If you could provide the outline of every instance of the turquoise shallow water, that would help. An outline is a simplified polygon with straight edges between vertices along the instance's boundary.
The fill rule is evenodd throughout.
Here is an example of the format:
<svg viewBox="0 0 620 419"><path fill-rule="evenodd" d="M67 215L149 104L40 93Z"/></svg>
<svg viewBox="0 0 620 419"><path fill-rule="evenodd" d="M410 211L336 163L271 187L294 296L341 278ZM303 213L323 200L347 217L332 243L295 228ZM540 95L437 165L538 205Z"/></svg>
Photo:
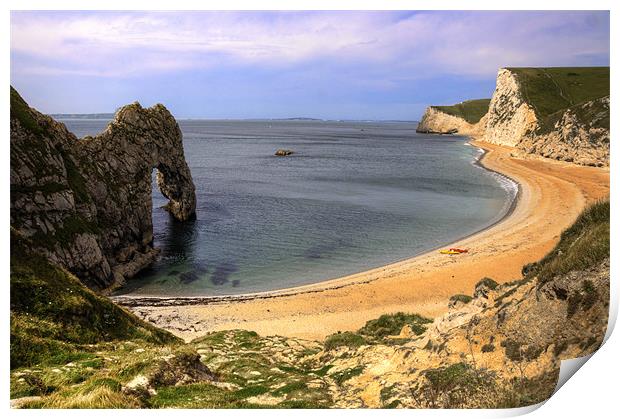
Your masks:
<svg viewBox="0 0 620 419"><path fill-rule="evenodd" d="M416 123L392 122L247 121L180 120L186 156L196 185L198 204L196 221L178 223L160 207L166 203L155 186L153 220L156 246L162 249L160 260L128 283L119 293L165 296L200 296L238 294L277 289L318 282L408 258L481 230L499 220L507 212L516 193L515 184L474 164L481 151L467 144L464 137L415 134ZM64 120L67 127L79 136L100 132L108 122L101 120ZM272 156L277 148L291 148L296 154L285 158Z"/></svg>

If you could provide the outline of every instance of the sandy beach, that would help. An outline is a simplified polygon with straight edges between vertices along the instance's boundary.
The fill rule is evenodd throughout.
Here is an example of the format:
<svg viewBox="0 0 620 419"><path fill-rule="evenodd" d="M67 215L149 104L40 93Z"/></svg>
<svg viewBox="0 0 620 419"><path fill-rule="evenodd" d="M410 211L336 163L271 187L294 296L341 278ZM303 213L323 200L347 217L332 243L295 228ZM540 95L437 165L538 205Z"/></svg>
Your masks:
<svg viewBox="0 0 620 419"><path fill-rule="evenodd" d="M557 243L560 233L571 224L587 204L609 194L609 169L580 166L533 157L518 157L512 148L474 141L473 144L488 151L480 162L487 168L499 172L515 180L520 186L519 196L511 213L500 222L487 229L446 247L458 246L470 249L469 253L458 255L444 255L434 251L406 260L353 275L302 287L252 295L209 299L132 299L128 297L116 297L116 301L127 306L139 316L188 340L212 331L231 329L253 330L262 335L279 335L320 340L333 332L358 329L367 321L383 314L398 311L413 312L432 317L440 315L447 310L448 299L455 294L471 294L475 283L483 277L490 277L501 283L518 279L523 265L540 259Z"/></svg>

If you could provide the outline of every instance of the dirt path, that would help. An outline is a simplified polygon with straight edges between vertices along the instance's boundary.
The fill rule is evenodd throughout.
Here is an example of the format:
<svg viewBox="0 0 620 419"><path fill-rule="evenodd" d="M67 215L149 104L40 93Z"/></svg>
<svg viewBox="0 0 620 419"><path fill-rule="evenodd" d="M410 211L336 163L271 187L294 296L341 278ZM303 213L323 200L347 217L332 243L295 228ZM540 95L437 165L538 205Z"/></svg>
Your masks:
<svg viewBox="0 0 620 419"><path fill-rule="evenodd" d="M414 312L433 317L446 311L448 298L456 293L471 294L475 283L486 275L501 283L519 278L522 266L541 258L556 244L562 231L571 224L587 203L609 195L609 169L585 167L539 159L521 159L511 157L511 148L479 142L473 144L489 150L482 162L485 167L503 173L519 182L521 186L520 197L511 215L493 227L454 244L454 246L470 248L470 253L454 256L431 252L414 258L361 273L313 285L268 294L243 301L230 301L161 307L155 306L136 306L131 308L136 314L186 339L191 339L210 331L239 328L253 330L262 335L278 335L320 339L333 332L358 329L368 320L389 312L401 311Z"/></svg>

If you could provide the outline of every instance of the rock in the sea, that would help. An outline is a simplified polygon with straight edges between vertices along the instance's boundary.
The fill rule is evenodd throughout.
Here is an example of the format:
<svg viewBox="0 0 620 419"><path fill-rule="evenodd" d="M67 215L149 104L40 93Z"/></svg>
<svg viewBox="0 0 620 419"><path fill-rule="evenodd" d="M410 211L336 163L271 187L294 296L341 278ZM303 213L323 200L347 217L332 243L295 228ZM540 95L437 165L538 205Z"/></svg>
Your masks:
<svg viewBox="0 0 620 419"><path fill-rule="evenodd" d="M156 259L157 252L153 247L151 171L157 170L157 183L163 195L169 199L167 209L177 220L184 221L194 216L196 207L195 188L184 155L181 131L175 119L162 104L145 109L137 103L121 107L102 134L78 139L64 125L29 107L16 91L11 87L10 133L11 173L11 226L30 239L35 247L49 258L75 274L88 286L96 290L105 290L120 284Z"/></svg>
<svg viewBox="0 0 620 419"><path fill-rule="evenodd" d="M279 149L275 152L275 156L288 156L293 154L294 153L292 150L284 149Z"/></svg>

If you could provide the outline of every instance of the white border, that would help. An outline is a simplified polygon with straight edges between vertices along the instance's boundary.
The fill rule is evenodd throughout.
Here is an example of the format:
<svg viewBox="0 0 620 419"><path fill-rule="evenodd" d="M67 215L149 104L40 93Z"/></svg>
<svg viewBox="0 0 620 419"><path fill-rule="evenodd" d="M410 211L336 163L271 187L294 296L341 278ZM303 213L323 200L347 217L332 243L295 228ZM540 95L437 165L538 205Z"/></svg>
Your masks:
<svg viewBox="0 0 620 419"><path fill-rule="evenodd" d="M8 124L10 71L9 62L10 38L10 10L62 9L69 10L105 9L128 10L152 9L159 10L197 10L201 9L222 10L342 10L463 10L466 5L469 10L611 10L611 40L612 61L611 97L618 97L618 85L615 78L617 61L615 51L618 35L616 14L619 2L595 0L583 1L568 0L560 1L509 0L500 2L476 0L465 2L457 0L432 1L428 0L352 1L324 0L263 0L259 1L241 0L213 1L207 2L177 0L173 2L114 0L96 0L92 1L62 0L51 3L43 0L19 1L5 1L0 30L2 35L3 65L0 69L5 85L0 104L3 116L0 122L3 134L2 149L2 203L0 207L4 232L9 232L9 128ZM539 409L531 413L531 417L547 418L551 415L562 417L610 417L617 407L617 385L620 369L617 356L620 352L620 337L615 333L576 375ZM525 411L460 410L456 411L428 411L405 410L391 411L359 410L342 412L338 410L318 411L251 411L243 410L193 411L178 410L172 411L115 411L113 415L147 417L166 415L176 416L215 415L222 418L287 416L312 417L318 415L329 417L339 417L344 414L359 417L381 416L388 417L416 416L449 417L493 417L512 416ZM4 344L2 348L2 385L0 392L5 408L8 409L9 352L9 234L4 234L0 242L2 249L2 297L4 313L0 320L4 331ZM617 218L614 214L618 175L615 137L612 141L611 191L612 195L612 261L620 260L616 238L619 232ZM52 417L83 416L85 411L20 411L10 410L8 414L18 416L48 415ZM612 284L612 297L610 313L610 326L614 324L618 313L617 265L612 262L611 270ZM611 132L615 134L618 118L618 108L612 104ZM87 414L101 417L109 415L110 411L92 411Z"/></svg>

